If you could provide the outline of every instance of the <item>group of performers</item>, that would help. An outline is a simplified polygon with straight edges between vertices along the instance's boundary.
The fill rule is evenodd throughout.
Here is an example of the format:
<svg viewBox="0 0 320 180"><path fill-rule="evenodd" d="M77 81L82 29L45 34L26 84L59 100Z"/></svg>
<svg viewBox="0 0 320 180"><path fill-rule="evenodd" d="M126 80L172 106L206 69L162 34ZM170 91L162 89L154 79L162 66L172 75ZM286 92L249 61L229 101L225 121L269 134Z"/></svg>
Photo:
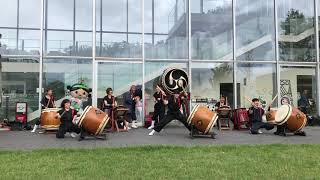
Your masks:
<svg viewBox="0 0 320 180"><path fill-rule="evenodd" d="M188 107L190 98L190 94L185 91L173 94L170 94L163 91L160 84L157 84L153 95L155 103L151 126L147 129L153 130L148 134L151 136L158 132L158 133L168 124L173 120L178 120L191 132L191 125L187 121L189 115L189 111ZM64 138L65 134L69 132L72 137L74 137L86 131L75 125L80 113L76 109L72 107L72 102L68 99L64 99L61 104L57 117L60 118L61 123L56 134L56 138ZM142 94L141 89L137 91L135 86L131 86L130 91L124 95L125 105L129 110L129 114L130 118L126 118L122 127L130 129L128 125L130 122L132 128L137 128L136 123L142 121L142 101ZM248 111L251 126L249 132L252 134L262 134L261 129L263 128L269 130L273 129L275 125L267 122L263 122L263 115L268 111L270 111L270 105L266 111L262 107L259 99L253 98L251 102L251 106ZM101 109L109 115L109 117L113 118L113 112L118 105L115 97L112 88L107 88L106 95L102 100ZM41 103L42 109L51 108L56 108L52 89L48 89L44 97L42 98ZM276 125L277 129L274 133L275 135L286 136L287 123ZM229 105L225 96L221 96L219 101L215 105L215 110L217 110L221 107ZM290 100L286 97L281 98L281 105L290 104ZM306 136L306 132L300 130L294 133L294 135ZM35 125L32 132L36 131L40 124L40 119ZM165 111L167 106L167 113Z"/></svg>

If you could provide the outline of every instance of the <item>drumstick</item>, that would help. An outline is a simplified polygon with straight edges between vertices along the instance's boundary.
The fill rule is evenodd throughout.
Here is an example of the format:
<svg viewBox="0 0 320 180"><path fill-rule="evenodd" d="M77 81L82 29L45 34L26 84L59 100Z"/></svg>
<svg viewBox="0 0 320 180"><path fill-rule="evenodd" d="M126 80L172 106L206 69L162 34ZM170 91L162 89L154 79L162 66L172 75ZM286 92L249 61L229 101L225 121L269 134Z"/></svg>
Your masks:
<svg viewBox="0 0 320 180"><path fill-rule="evenodd" d="M272 100L269 105L270 108L271 106L275 100L278 96L278 94L276 94L276 95Z"/></svg>

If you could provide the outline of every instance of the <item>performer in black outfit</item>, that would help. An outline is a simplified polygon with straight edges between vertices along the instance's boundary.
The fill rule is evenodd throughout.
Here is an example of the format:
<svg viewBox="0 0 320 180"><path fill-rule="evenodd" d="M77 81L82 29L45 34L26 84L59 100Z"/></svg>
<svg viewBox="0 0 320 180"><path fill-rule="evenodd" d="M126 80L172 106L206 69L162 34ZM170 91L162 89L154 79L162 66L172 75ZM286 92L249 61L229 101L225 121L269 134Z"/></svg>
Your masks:
<svg viewBox="0 0 320 180"><path fill-rule="evenodd" d="M165 106L163 101L166 96L164 92L161 89L159 85L156 86L156 91L153 96L155 100L154 111L154 113L152 119L152 123L150 127L148 127L148 129L152 129L158 124L160 120L162 120L165 114Z"/></svg>
<svg viewBox="0 0 320 180"><path fill-rule="evenodd" d="M178 100L179 98L179 94L174 94L176 95L167 95L168 100L164 100L164 104L167 104L168 109L167 113L162 120L161 119L158 125L154 127L154 129L148 134L151 136L156 132L160 132L163 128L164 127L173 120L176 119L183 123L186 128L190 131L191 131L191 128L187 122L187 116L185 115L181 112ZM186 94L184 95L188 96L188 94Z"/></svg>
<svg viewBox="0 0 320 180"><path fill-rule="evenodd" d="M270 124L263 122L262 121L262 117L265 112L263 108L261 108L261 105L259 99L255 98L253 99L252 100L252 107L249 108L249 116L251 123L252 121L252 126L250 130L251 134L261 134L260 128L265 128L266 130L270 130L274 128L274 126Z"/></svg>
<svg viewBox="0 0 320 180"><path fill-rule="evenodd" d="M221 96L220 99L220 101L215 104L215 109L218 109L222 106L228 106L228 104L227 104L225 96Z"/></svg>
<svg viewBox="0 0 320 180"><path fill-rule="evenodd" d="M46 90L46 94L45 95L40 102L41 104L41 109L53 108L57 107L55 105L55 100L53 96L53 92L50 88ZM35 132L37 128L38 128L40 124L40 120L41 118L38 120L37 120L35 125L34 126L33 130L30 132Z"/></svg>
<svg viewBox="0 0 320 180"><path fill-rule="evenodd" d="M105 112L111 117L112 117L113 110L117 105L115 98L113 95L113 91L112 88L107 88L106 93L107 95L103 98L102 107L101 109Z"/></svg>
<svg viewBox="0 0 320 180"><path fill-rule="evenodd" d="M59 111L58 111L61 123L59 127L59 129L56 134L56 138L64 138L66 132L70 132L72 137L76 137L75 133L79 134L81 131L81 129L73 123L73 121L76 117L77 115L77 111L73 109L70 108L71 104L70 100L66 99L64 99L61 104L61 108L63 108Z"/></svg>

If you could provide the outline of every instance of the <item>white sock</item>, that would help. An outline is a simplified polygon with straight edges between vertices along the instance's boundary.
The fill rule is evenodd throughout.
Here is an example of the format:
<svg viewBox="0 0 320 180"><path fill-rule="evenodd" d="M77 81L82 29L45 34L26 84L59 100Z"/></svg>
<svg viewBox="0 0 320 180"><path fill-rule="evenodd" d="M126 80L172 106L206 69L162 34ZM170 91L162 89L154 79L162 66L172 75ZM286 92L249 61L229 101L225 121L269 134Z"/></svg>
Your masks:
<svg viewBox="0 0 320 180"><path fill-rule="evenodd" d="M151 126L148 127L148 129L153 129L154 127L155 121L152 121Z"/></svg>
<svg viewBox="0 0 320 180"><path fill-rule="evenodd" d="M152 136L153 136L155 132L155 130L153 130L147 135Z"/></svg>
<svg viewBox="0 0 320 180"><path fill-rule="evenodd" d="M35 132L38 127L38 125L34 125L34 127L32 131L30 132Z"/></svg>

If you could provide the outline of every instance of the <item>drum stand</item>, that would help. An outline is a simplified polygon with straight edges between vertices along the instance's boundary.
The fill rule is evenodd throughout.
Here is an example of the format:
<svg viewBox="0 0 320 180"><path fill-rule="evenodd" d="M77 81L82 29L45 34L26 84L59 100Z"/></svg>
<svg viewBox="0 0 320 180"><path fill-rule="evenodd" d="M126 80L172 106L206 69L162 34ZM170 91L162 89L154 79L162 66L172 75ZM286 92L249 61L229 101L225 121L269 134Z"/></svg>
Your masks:
<svg viewBox="0 0 320 180"><path fill-rule="evenodd" d="M201 132L198 131L196 127L192 124L191 127L190 138L193 139L195 137L207 137L209 138L216 139L215 136L216 134L213 132L205 134Z"/></svg>
<svg viewBox="0 0 320 180"><path fill-rule="evenodd" d="M78 141L87 140L105 140L107 139L106 134L107 133L102 133L98 135L93 135L86 132L85 130L81 129L80 135Z"/></svg>

